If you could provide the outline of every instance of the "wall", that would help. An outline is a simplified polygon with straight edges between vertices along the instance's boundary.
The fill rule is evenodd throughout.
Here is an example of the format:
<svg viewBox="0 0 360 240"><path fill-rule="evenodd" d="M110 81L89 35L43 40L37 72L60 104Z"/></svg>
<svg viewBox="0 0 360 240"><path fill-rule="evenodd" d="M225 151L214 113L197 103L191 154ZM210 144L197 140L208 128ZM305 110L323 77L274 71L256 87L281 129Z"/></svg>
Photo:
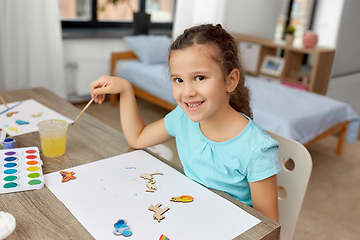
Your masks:
<svg viewBox="0 0 360 240"><path fill-rule="evenodd" d="M226 9L226 14L224 17L224 24L228 31L272 39L274 38L275 30L279 13L282 4L281 0L237 0L227 0Z"/></svg>
<svg viewBox="0 0 360 240"><path fill-rule="evenodd" d="M72 102L86 101L90 93L90 84L103 75L110 75L110 68L111 52L115 52L126 51L130 49L128 45L121 39L111 38L100 38L96 39L64 39L64 49L65 71L65 76L68 95L69 95L68 100Z"/></svg>

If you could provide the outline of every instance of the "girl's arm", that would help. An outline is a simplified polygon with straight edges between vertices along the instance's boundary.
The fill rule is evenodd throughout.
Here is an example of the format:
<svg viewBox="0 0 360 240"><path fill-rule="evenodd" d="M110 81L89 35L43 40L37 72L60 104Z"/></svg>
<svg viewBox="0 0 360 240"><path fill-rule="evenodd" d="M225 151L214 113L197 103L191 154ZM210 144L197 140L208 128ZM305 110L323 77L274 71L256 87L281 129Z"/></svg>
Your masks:
<svg viewBox="0 0 360 240"><path fill-rule="evenodd" d="M115 94L120 93L120 120L125 137L130 147L135 148L143 148L155 145L168 140L172 137L167 133L164 122L164 119L159 120L146 126L146 125L140 115L131 83L125 79L116 77L106 76L102 76L91 84L91 93L92 97L97 96L94 101L100 104L105 100L105 94ZM105 82L107 82L106 87L101 88Z"/></svg>
<svg viewBox="0 0 360 240"><path fill-rule="evenodd" d="M253 208L259 211L265 215L278 222L279 222L278 211L278 198L277 181L276 174L272 176L263 180L255 182L249 182L253 206Z"/></svg>

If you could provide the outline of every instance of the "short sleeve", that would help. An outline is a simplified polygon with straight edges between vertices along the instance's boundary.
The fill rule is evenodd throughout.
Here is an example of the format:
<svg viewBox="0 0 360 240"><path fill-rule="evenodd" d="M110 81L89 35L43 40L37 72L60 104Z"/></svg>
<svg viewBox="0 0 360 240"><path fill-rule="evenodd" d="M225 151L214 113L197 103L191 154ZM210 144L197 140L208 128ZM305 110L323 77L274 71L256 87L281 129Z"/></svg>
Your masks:
<svg viewBox="0 0 360 240"><path fill-rule="evenodd" d="M176 126L178 122L179 122L181 118L185 113L181 108L180 106L177 106L174 110L167 114L164 119L165 127L167 131L171 136L175 137L176 135Z"/></svg>
<svg viewBox="0 0 360 240"><path fill-rule="evenodd" d="M263 140L250 156L249 163L247 170L247 178L249 182L254 182L266 179L278 173L281 169L278 152L279 143L275 140L269 136Z"/></svg>

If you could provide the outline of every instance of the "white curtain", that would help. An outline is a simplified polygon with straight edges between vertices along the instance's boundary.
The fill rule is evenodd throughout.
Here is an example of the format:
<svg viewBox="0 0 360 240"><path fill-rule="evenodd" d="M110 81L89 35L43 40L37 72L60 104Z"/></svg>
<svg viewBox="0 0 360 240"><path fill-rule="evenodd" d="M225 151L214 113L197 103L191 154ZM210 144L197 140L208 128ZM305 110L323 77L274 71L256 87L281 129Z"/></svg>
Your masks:
<svg viewBox="0 0 360 240"><path fill-rule="evenodd" d="M224 25L225 7L226 9L227 0L176 0L176 9L174 22L173 27L172 38L174 39L182 33L186 29L192 26L204 23L220 24Z"/></svg>
<svg viewBox="0 0 360 240"><path fill-rule="evenodd" d="M0 91L16 90L20 89L36 87L44 87L52 91L61 97L66 99L66 91L64 75L63 44L61 30L61 24L59 16L59 11L58 0L0 0Z"/></svg>
<svg viewBox="0 0 360 240"><path fill-rule="evenodd" d="M172 36L174 40L179 35L187 28L202 23L211 23L215 24L220 23L226 30L230 32L246 34L271 39L274 37L279 12L282 5L282 0L176 0L176 9Z"/></svg>

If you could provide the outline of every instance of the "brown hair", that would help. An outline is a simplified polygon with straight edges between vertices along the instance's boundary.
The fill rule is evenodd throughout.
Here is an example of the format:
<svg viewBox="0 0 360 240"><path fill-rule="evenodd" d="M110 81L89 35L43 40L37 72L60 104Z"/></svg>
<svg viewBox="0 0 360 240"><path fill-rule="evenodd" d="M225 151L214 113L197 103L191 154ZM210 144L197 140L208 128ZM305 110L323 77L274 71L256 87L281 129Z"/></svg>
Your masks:
<svg viewBox="0 0 360 240"><path fill-rule="evenodd" d="M203 44L216 45L220 51L216 51L220 54L213 59L219 63L225 80L233 69L237 68L240 72L239 82L237 86L230 96L230 105L236 110L246 115L252 119L252 112L250 106L250 98L249 89L244 85L245 81L245 70L240 60L240 52L236 42L232 35L227 32L220 24L215 25L209 24L205 24L203 25L195 26L185 30L171 45L169 51L169 59L171 56L171 51L184 49L196 45Z"/></svg>

